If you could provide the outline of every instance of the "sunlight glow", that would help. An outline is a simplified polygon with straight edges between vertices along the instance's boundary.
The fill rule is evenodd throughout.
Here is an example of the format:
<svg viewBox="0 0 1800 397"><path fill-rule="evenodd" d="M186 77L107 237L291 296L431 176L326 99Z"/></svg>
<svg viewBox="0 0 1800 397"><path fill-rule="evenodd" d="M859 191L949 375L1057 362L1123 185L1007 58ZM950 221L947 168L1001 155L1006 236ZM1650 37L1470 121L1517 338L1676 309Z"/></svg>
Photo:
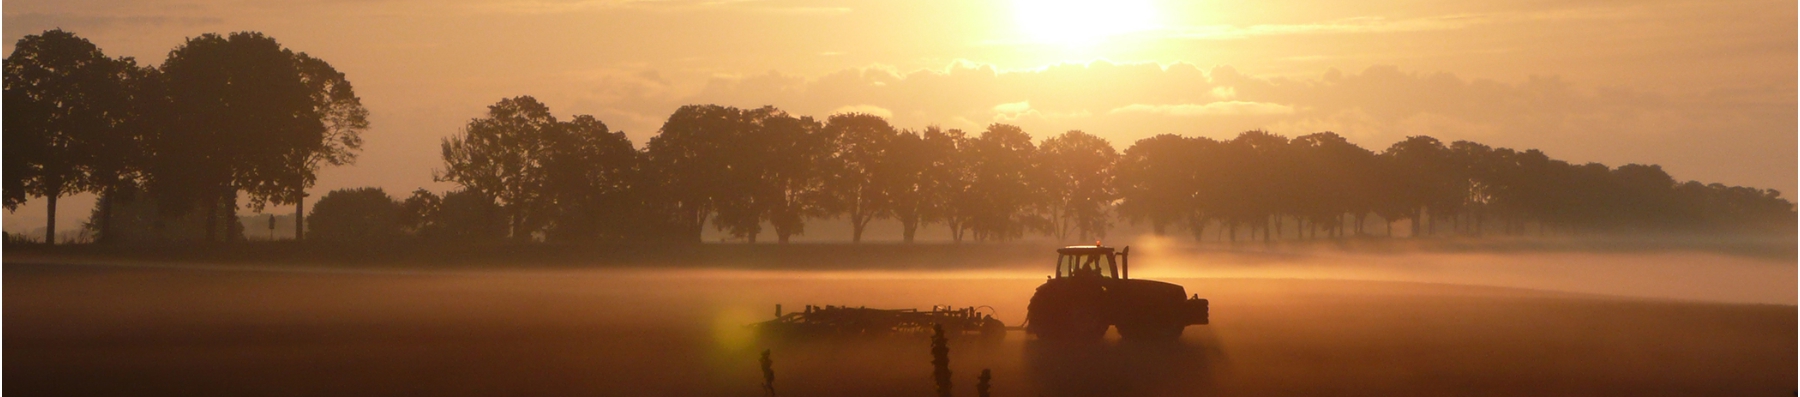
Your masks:
<svg viewBox="0 0 1800 397"><path fill-rule="evenodd" d="M1154 19L1156 14L1150 0L1014 0L1015 11L1019 26L1032 41L1049 44L1078 45L1092 44L1112 36L1155 28Z"/></svg>

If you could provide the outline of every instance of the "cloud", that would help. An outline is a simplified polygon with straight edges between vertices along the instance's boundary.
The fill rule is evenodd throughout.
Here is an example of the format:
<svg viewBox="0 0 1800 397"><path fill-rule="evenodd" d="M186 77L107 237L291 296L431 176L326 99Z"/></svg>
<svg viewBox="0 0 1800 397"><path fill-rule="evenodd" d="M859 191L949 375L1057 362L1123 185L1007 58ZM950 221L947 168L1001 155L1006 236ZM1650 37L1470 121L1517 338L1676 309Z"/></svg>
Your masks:
<svg viewBox="0 0 1800 397"><path fill-rule="evenodd" d="M1133 104L1112 109L1108 114L1144 113L1183 117L1204 116L1250 115L1280 115L1291 114L1295 112L1294 108L1289 106L1271 103L1240 101L1220 101L1203 104L1150 105L1144 104Z"/></svg>
<svg viewBox="0 0 1800 397"><path fill-rule="evenodd" d="M637 10L667 12L720 11L799 15L833 15L851 12L852 8L844 7L793 6L771 5L759 0L497 0L468 4L467 8L474 11L484 13L524 14L528 15L611 10Z"/></svg>
<svg viewBox="0 0 1800 397"><path fill-rule="evenodd" d="M1262 24L1246 26L1226 25L1186 26L1175 26L1161 29L1149 34L1166 38L1214 40L1231 40L1267 36L1319 34L1348 34L1371 33L1425 32L1463 29L1481 25L1535 21L1620 18L1629 13L1615 9L1597 9L1573 9L1530 12L1476 13L1449 14L1407 18L1390 18L1378 16L1368 16L1338 19L1324 22L1293 24Z"/></svg>
<svg viewBox="0 0 1800 397"><path fill-rule="evenodd" d="M1005 103L994 106L992 110L997 113L1010 114L1022 113L1032 109L1028 100L1019 102Z"/></svg>
<svg viewBox="0 0 1800 397"><path fill-rule="evenodd" d="M145 15L128 16L89 15L66 13L23 13L4 15L5 33L7 37L21 37L28 34L36 34L49 29L60 28L86 36L91 36L98 32L116 29L137 29L167 27L191 28L218 25L224 23L224 18L209 16ZM8 42L8 49L14 43Z"/></svg>
<svg viewBox="0 0 1800 397"><path fill-rule="evenodd" d="M874 115L886 118L892 118L894 114L891 110L873 105L862 104L864 105L853 105L840 107L833 110L828 114L860 113Z"/></svg>

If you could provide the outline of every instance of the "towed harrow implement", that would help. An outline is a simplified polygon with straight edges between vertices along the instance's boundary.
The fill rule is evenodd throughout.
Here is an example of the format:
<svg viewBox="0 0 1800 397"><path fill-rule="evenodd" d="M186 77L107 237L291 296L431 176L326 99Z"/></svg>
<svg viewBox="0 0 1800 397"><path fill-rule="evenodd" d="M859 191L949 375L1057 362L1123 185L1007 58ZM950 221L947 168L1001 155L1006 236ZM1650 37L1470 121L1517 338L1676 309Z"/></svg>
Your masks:
<svg viewBox="0 0 1800 397"><path fill-rule="evenodd" d="M935 307L928 311L916 309L873 309L862 307L806 305L803 311L783 313L777 304L775 319L751 325L761 335L767 337L794 338L819 338L865 336L930 336L934 325L941 325L947 335L964 335L996 340L1003 339L1008 328L994 317L991 306L961 308ZM988 313L982 313L983 307Z"/></svg>

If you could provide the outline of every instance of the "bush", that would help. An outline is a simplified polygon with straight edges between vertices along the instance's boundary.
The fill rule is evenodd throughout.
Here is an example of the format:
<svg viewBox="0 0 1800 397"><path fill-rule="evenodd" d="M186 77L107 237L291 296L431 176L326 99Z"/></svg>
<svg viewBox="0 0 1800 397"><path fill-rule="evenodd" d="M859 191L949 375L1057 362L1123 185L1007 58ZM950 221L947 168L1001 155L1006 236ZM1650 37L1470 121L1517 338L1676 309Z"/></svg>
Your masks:
<svg viewBox="0 0 1800 397"><path fill-rule="evenodd" d="M394 239L403 235L401 204L390 197L381 188L365 187L363 188L334 190L319 200L307 218L308 227L307 238L328 241L362 241Z"/></svg>

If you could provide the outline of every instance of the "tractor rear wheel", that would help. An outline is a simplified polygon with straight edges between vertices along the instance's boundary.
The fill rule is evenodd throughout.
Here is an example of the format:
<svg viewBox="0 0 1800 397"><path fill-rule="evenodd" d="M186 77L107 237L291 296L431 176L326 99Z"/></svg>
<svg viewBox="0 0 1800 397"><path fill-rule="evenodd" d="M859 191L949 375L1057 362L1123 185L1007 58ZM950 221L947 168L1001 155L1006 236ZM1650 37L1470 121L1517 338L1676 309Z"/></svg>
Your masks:
<svg viewBox="0 0 1800 397"><path fill-rule="evenodd" d="M1101 305L1101 296L1099 291L1085 291L1080 288L1058 288L1054 289L1041 289L1032 299L1028 307L1028 318L1029 330L1040 338L1051 340L1097 340L1103 337L1109 325Z"/></svg>

